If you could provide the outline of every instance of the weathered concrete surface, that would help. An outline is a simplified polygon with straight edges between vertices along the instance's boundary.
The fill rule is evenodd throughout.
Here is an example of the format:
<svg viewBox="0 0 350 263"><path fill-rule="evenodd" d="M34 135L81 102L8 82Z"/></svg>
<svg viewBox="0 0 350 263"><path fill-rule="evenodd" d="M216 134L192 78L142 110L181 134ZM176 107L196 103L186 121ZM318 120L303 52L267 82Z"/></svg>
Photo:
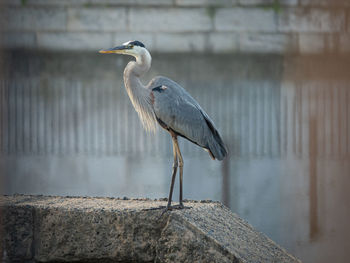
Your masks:
<svg viewBox="0 0 350 263"><path fill-rule="evenodd" d="M215 202L185 202L187 209L168 212L160 217L162 209L153 209L166 204L166 201L138 200L126 200L105 198L63 197L31 196L17 195L0 197L2 235L1 243L3 261L54 262L60 261L121 262L300 262L262 234L255 231L252 227L219 203Z"/></svg>

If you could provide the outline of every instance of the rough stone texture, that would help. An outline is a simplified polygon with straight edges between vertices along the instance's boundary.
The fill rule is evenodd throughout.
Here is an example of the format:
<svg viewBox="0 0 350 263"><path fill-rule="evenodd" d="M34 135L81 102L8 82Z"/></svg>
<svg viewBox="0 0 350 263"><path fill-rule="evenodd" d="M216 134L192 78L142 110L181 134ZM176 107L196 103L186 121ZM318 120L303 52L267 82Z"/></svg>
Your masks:
<svg viewBox="0 0 350 263"><path fill-rule="evenodd" d="M7 255L11 261L19 261L28 260L32 259L34 255L32 250L33 246L34 236L33 230L34 222L34 212L32 208L28 206L19 207L15 206L6 207L6 208L2 205L0 210L1 222L1 248L5 248L5 251L1 251L1 255Z"/></svg>
<svg viewBox="0 0 350 263"><path fill-rule="evenodd" d="M128 261L148 262L300 262L261 233L256 232L252 227L219 203L213 202L186 202L187 209L170 211L161 216L162 209L156 209L161 205L165 205L166 201L136 200L125 200L106 198L60 197L30 196L16 196L4 196L0 198L2 234L2 254L5 261L26 260L34 262L79 261L99 262L103 261L114 262Z"/></svg>

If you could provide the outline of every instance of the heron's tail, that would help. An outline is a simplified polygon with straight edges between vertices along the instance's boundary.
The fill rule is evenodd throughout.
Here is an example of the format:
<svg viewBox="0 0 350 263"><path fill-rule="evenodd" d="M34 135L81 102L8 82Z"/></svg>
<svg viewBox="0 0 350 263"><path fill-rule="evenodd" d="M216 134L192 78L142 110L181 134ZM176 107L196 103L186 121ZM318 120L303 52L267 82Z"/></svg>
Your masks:
<svg viewBox="0 0 350 263"><path fill-rule="evenodd" d="M217 133L218 136L213 136L213 140L210 142L209 143L209 153L213 159L223 160L227 154L227 150L219 134Z"/></svg>
<svg viewBox="0 0 350 263"><path fill-rule="evenodd" d="M208 126L212 133L212 138L209 139L208 144L208 148L210 156L214 159L223 160L227 154L227 150L222 139L220 135L210 120L210 119L205 118L206 121Z"/></svg>

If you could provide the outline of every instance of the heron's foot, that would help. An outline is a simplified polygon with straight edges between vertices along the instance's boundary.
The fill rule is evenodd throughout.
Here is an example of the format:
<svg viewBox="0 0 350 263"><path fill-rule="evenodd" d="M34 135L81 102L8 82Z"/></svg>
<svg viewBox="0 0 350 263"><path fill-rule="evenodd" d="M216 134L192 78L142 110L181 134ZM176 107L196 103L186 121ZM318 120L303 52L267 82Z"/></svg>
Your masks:
<svg viewBox="0 0 350 263"><path fill-rule="evenodd" d="M192 207L187 207L182 204L177 205L169 206L163 207L163 208L164 208L160 216L159 215L159 219L166 213L169 211L176 210L186 209L190 209ZM162 208L162 207L160 207L158 209Z"/></svg>
<svg viewBox="0 0 350 263"><path fill-rule="evenodd" d="M165 207L165 210L164 208L163 213L168 212L166 211L178 210L185 209L189 209L192 207L187 207L182 204L184 203L181 203L177 205L169 206Z"/></svg>
<svg viewBox="0 0 350 263"><path fill-rule="evenodd" d="M171 206L166 206L163 210L159 217L159 218L163 217L163 215L167 212L171 210L170 207Z"/></svg>
<svg viewBox="0 0 350 263"><path fill-rule="evenodd" d="M162 213L163 214L169 211L174 210L188 209L192 207L187 207L182 204L184 203L179 203L181 204L170 206L164 206L154 207L143 209L141 210L144 211L161 210L163 210Z"/></svg>
<svg viewBox="0 0 350 263"><path fill-rule="evenodd" d="M175 209L173 210L177 209L178 210L183 209L186 207L182 204L184 203L180 203L180 204L172 206L172 209Z"/></svg>

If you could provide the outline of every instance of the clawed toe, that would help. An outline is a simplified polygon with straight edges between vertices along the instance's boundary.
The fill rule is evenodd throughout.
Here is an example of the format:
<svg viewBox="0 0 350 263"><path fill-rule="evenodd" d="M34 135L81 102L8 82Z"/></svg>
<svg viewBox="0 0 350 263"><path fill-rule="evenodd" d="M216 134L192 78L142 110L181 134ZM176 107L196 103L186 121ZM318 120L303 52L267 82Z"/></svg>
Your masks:
<svg viewBox="0 0 350 263"><path fill-rule="evenodd" d="M165 206L167 207L163 208L163 210L160 216L159 215L159 219L167 212L170 210L171 210L171 206Z"/></svg>

